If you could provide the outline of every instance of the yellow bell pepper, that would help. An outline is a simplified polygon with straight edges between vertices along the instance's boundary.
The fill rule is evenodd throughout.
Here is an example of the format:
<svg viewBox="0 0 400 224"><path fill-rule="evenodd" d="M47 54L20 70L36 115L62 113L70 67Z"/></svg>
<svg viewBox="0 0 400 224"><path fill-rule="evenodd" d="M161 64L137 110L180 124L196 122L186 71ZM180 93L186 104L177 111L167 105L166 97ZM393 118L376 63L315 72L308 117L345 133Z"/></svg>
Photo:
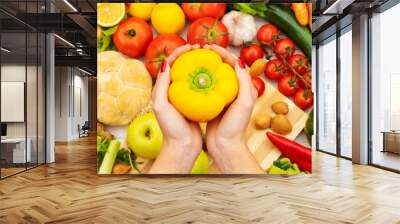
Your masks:
<svg viewBox="0 0 400 224"><path fill-rule="evenodd" d="M234 69L229 65L223 62L221 57L212 50L204 49L197 49L185 53L178 57L171 69L171 84L168 92L169 100L175 107L179 111L187 118L193 121L204 122L211 120L218 116L225 106L229 105L236 97L238 92L238 83Z"/></svg>

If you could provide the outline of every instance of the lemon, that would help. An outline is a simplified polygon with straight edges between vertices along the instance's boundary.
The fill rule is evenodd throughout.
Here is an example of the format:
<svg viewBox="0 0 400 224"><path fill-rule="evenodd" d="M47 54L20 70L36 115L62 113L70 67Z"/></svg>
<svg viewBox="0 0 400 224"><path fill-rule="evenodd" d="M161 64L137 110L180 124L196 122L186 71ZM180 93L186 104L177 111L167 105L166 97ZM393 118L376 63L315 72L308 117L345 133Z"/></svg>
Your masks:
<svg viewBox="0 0 400 224"><path fill-rule="evenodd" d="M150 20L153 8L155 7L156 3L130 3L129 5L128 3L127 10L129 15L141 18L147 21Z"/></svg>
<svg viewBox="0 0 400 224"><path fill-rule="evenodd" d="M185 17L183 12L181 8L178 4L174 3L158 3L153 9L151 17L151 22L156 31L160 34L179 34L183 29L185 25Z"/></svg>
<svg viewBox="0 0 400 224"><path fill-rule="evenodd" d="M124 18L125 14L125 4L123 3L98 3L97 8L97 24L103 27L111 27L116 25Z"/></svg>
<svg viewBox="0 0 400 224"><path fill-rule="evenodd" d="M97 41L100 41L101 40L103 36L103 32L101 27L97 25Z"/></svg>

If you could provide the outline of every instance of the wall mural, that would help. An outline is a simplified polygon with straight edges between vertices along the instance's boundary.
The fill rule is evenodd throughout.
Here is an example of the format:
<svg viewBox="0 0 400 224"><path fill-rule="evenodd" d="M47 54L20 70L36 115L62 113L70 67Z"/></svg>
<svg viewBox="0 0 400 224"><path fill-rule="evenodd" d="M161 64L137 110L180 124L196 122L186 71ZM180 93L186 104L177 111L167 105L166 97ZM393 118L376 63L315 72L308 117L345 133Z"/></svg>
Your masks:
<svg viewBox="0 0 400 224"><path fill-rule="evenodd" d="M312 3L181 3L99 3L97 10L98 67L97 82L98 123L97 128L97 168L99 174L279 174L286 175L312 173L311 138L313 132L313 100L311 66L312 43L311 26Z"/></svg>

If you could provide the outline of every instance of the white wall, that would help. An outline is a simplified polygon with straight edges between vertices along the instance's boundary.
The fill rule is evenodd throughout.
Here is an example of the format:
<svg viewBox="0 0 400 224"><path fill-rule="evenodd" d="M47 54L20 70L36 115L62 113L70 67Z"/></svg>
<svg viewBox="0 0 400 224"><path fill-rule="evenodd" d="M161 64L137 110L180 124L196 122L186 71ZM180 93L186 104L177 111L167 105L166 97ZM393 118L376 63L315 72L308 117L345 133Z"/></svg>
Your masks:
<svg viewBox="0 0 400 224"><path fill-rule="evenodd" d="M25 69L25 65L11 64L1 65L1 81L8 82L16 81L21 82L26 82L25 77L26 73ZM25 137L25 122L11 122L7 124L7 137ZM26 100L29 102L33 101L32 98L35 97L36 99L36 89L35 88L33 93L27 92L28 99ZM36 67L28 66L27 68L28 74L35 73L36 75ZM34 117L31 117L33 114L27 113L28 121L35 120L36 122L36 114L34 114ZM7 110L7 108L1 108L1 110ZM36 86L36 82L32 84Z"/></svg>
<svg viewBox="0 0 400 224"><path fill-rule="evenodd" d="M38 163L44 163L44 159L45 141L44 136L45 132L44 127L45 123L44 118L44 83L43 81L44 75L40 66L38 67L29 65L25 68L25 64L3 64L1 67L1 81L18 82L25 82L27 94L26 101L26 106L27 120L23 122L7 122L7 138L25 138L25 134L29 140L30 147L32 152L32 162L36 162L37 157L39 159ZM10 108L1 108L1 110L7 110ZM39 156L36 156L38 152Z"/></svg>
<svg viewBox="0 0 400 224"><path fill-rule="evenodd" d="M83 73L74 68L68 67L56 67L56 76L55 107L55 141L69 141L79 138L78 125L83 125L88 119L88 78L83 76Z"/></svg>
<svg viewBox="0 0 400 224"><path fill-rule="evenodd" d="M69 106L68 103L69 98L68 93L69 82L70 84L68 73L68 67L56 67L55 70L55 128L55 141L68 141L68 121L67 117L69 116L68 111Z"/></svg>

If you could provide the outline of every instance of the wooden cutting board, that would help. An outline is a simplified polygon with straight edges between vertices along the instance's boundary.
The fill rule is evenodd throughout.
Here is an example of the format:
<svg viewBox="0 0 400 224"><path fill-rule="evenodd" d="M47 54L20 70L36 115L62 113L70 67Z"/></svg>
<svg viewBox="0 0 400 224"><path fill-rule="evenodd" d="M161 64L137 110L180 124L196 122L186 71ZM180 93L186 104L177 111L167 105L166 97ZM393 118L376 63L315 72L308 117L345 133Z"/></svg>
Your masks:
<svg viewBox="0 0 400 224"><path fill-rule="evenodd" d="M249 125L246 132L247 143L249 148L263 169L265 170L271 166L276 159L278 159L281 153L268 139L266 135L266 131L272 131L271 129L259 130L256 129L254 123L254 117L258 114L269 114L272 118L276 114L272 111L271 106L274 102L282 101L287 103L289 107L289 113L286 115L293 127L292 132L283 136L293 141L298 136L303 129L309 115L295 105L292 100L280 93L270 82L263 77L260 76L266 84L266 88L264 94L259 98L258 98L252 113ZM215 164L211 164L210 167L209 173L220 173Z"/></svg>

